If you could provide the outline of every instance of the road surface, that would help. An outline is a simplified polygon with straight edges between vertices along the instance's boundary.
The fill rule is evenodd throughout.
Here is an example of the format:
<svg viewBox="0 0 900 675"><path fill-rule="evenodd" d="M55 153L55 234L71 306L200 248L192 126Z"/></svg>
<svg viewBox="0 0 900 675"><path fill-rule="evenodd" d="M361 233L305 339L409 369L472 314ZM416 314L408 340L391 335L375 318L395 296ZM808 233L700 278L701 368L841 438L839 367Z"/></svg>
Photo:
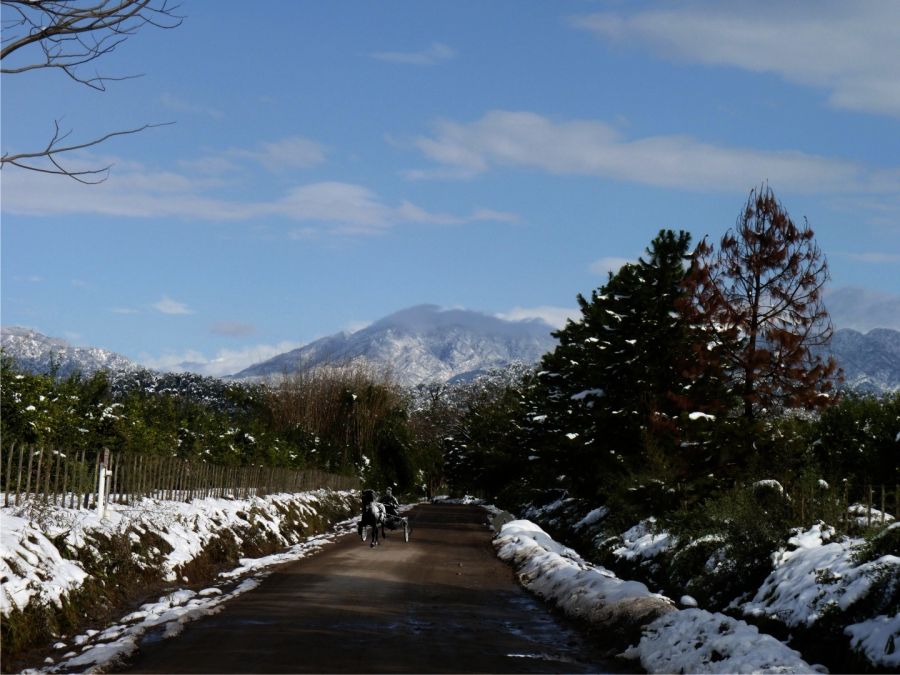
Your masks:
<svg viewBox="0 0 900 675"><path fill-rule="evenodd" d="M588 639L517 585L510 567L496 558L484 510L474 506L418 505L409 514L413 530L409 544L391 531L381 546L371 548L350 534L310 557L278 568L259 587L228 602L220 613L188 624L181 636L167 640L145 640L125 672L165 673L438 672L472 673L577 672L611 672L622 665L609 662Z"/></svg>

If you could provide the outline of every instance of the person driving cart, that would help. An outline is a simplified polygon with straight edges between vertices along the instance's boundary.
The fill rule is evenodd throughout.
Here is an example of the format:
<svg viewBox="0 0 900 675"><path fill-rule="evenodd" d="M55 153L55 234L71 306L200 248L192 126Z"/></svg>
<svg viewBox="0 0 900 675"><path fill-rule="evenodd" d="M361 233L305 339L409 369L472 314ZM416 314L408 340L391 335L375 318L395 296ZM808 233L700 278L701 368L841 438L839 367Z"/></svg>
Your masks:
<svg viewBox="0 0 900 675"><path fill-rule="evenodd" d="M392 492L392 488L388 487L381 498L381 502L385 507L388 514L392 516L398 516L399 514L398 510L399 506L399 502Z"/></svg>

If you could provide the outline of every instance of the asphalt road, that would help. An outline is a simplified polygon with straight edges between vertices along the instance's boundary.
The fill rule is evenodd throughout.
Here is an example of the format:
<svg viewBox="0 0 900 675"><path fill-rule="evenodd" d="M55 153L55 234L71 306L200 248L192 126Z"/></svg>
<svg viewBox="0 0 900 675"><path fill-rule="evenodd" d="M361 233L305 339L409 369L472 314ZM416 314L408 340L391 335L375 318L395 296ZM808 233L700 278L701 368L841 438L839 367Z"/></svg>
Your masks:
<svg viewBox="0 0 900 675"><path fill-rule="evenodd" d="M177 638L142 644L126 672L164 673L451 672L459 673L612 672L617 666L607 661L590 640L517 585L510 567L496 558L484 510L474 506L418 505L409 515L413 530L408 544L396 533L388 532L388 539L373 549L354 535L346 536L313 556L277 569L257 588L230 601L219 614L192 622Z"/></svg>

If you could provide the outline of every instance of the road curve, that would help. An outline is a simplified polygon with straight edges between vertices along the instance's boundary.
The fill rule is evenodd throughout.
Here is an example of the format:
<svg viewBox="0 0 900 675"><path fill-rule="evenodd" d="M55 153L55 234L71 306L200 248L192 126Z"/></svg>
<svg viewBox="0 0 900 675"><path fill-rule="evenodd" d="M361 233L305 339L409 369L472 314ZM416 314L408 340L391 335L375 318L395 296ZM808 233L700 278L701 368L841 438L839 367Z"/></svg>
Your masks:
<svg viewBox="0 0 900 675"><path fill-rule="evenodd" d="M609 672L615 668L579 631L553 614L517 584L510 568L496 558L483 509L474 506L418 505L409 513L413 533L408 544L391 531L383 544L373 549L351 534L310 557L277 569L256 589L229 601L218 614L190 623L178 638L142 644L124 673L210 673L445 672L466 673Z"/></svg>

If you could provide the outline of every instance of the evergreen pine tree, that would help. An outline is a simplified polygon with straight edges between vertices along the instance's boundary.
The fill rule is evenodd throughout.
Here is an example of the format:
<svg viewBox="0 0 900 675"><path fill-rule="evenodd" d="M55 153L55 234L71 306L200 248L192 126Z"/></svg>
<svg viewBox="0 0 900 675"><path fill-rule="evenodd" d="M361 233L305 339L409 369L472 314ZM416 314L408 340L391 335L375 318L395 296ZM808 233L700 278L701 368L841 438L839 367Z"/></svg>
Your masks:
<svg viewBox="0 0 900 675"><path fill-rule="evenodd" d="M577 296L582 316L555 333L560 345L543 359L538 388L534 392L530 420L551 476L568 468L569 483L581 493L644 467L655 450L653 461L680 461L673 456L680 436L679 415L688 408L705 405L708 392L685 374L694 358L694 344L701 336L692 323L692 317L684 312L686 262L689 258L690 235L665 229L656 236L641 259L622 268L588 299Z"/></svg>

